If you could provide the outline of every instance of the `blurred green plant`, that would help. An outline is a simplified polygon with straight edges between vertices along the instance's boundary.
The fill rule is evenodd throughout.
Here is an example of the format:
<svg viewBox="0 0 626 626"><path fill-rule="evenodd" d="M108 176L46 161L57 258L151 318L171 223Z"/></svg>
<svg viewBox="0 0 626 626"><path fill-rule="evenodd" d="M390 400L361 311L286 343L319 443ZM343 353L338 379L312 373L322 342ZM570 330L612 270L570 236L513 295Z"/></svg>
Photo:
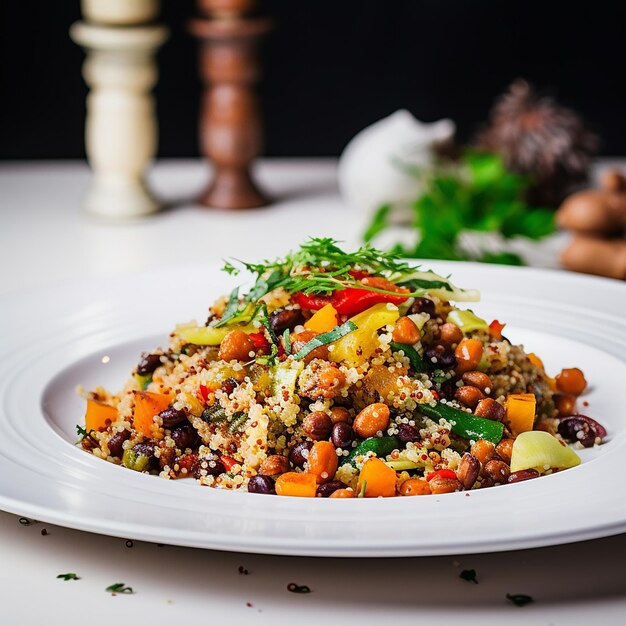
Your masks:
<svg viewBox="0 0 626 626"><path fill-rule="evenodd" d="M460 240L464 232L495 233L506 239L520 236L537 241L555 231L554 214L550 209L530 206L524 198L531 180L507 170L500 156L487 153L467 152L457 161L441 161L432 170L418 174L423 177L425 192L412 203L411 228L419 230L419 240L414 247L399 243L393 245L393 251L414 258L465 260L516 265L524 264L522 258L513 251L490 252L473 246L471 250ZM386 204L376 211L364 235L364 241L370 242L392 225L394 208Z"/></svg>

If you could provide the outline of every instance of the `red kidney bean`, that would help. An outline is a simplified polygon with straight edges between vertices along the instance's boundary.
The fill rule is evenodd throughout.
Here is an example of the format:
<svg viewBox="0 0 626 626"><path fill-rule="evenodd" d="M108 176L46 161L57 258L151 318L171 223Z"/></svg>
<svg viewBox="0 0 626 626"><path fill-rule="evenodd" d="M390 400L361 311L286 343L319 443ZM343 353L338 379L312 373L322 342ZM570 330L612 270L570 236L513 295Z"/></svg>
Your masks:
<svg viewBox="0 0 626 626"><path fill-rule="evenodd" d="M112 435L108 442L109 451L111 456L121 458L124 452L123 448L123 444L130 436L130 431L124 430Z"/></svg>
<svg viewBox="0 0 626 626"><path fill-rule="evenodd" d="M351 425L345 422L339 422L334 424L332 429L331 440L335 447L342 448L348 448L352 443L354 439L354 431Z"/></svg>
<svg viewBox="0 0 626 626"><path fill-rule="evenodd" d="M185 411L176 409L173 407L169 407L163 411L159 415L160 419L161 417L163 427L170 429L186 421L187 417Z"/></svg>
<svg viewBox="0 0 626 626"><path fill-rule="evenodd" d="M252 493L267 494L275 494L275 490L274 483L270 477L259 475L257 475L249 479L248 486L248 492Z"/></svg>
<svg viewBox="0 0 626 626"><path fill-rule="evenodd" d="M151 458L154 456L155 447L155 443L150 441L146 442L143 442L135 444L132 449L136 454L144 456Z"/></svg>
<svg viewBox="0 0 626 626"><path fill-rule="evenodd" d="M177 447L183 450L186 448L192 448L197 441L198 437L197 431L195 429L191 424L187 423L177 427L171 431L171 439L174 441Z"/></svg>
<svg viewBox="0 0 626 626"><path fill-rule="evenodd" d="M302 468L304 465L308 457L308 453L311 449L313 445L313 441L303 441L293 446L289 452L288 457L290 462L292 466Z"/></svg>
<svg viewBox="0 0 626 626"><path fill-rule="evenodd" d="M202 476L218 476L226 471L225 467L219 459L211 458L201 458L195 463L192 471L195 478L199 478Z"/></svg>
<svg viewBox="0 0 626 626"><path fill-rule="evenodd" d="M397 436L400 441L405 444L412 442L416 442L420 440L419 430L413 426L409 424L400 424L398 427L398 431Z"/></svg>
<svg viewBox="0 0 626 626"><path fill-rule="evenodd" d="M145 376L153 373L161 364L161 355L157 354L142 354L142 357L137 366L137 373L142 376Z"/></svg>
<svg viewBox="0 0 626 626"><path fill-rule="evenodd" d="M531 479L539 477L540 473L536 470L531 468L532 469L519 470L510 474L507 481L509 484L514 483L520 482Z"/></svg>
<svg viewBox="0 0 626 626"><path fill-rule="evenodd" d="M304 317L302 311L299 309L279 309L270 314L270 326L275 333L279 334L283 332L287 329L291 329L300 324L304 323Z"/></svg>
<svg viewBox="0 0 626 626"><path fill-rule="evenodd" d="M345 488L346 486L343 482L339 481L332 481L318 486L317 491L317 495L321 497L328 497L337 490Z"/></svg>
<svg viewBox="0 0 626 626"><path fill-rule="evenodd" d="M597 438L603 439L607 435L607 431L602 425L592 418L582 415L575 415L561 419L558 426L558 432L567 442L579 442L585 447L592 447Z"/></svg>

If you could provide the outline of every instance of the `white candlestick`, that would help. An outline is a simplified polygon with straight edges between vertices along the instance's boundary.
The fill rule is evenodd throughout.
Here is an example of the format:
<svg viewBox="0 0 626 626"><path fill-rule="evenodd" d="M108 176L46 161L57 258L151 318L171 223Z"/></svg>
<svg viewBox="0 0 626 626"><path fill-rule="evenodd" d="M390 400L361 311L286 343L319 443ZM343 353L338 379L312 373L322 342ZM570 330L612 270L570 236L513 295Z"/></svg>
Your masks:
<svg viewBox="0 0 626 626"><path fill-rule="evenodd" d="M168 31L164 26L111 27L78 22L71 27L70 34L74 41L86 49L87 55L83 68L83 75L91 90L87 98L86 151L94 175L93 184L85 200L85 210L98 215L115 218L140 216L156 212L160 206L147 189L144 180L145 170L156 153L157 131L154 100L150 92L157 80L158 71L154 58L155 51L167 39Z"/></svg>

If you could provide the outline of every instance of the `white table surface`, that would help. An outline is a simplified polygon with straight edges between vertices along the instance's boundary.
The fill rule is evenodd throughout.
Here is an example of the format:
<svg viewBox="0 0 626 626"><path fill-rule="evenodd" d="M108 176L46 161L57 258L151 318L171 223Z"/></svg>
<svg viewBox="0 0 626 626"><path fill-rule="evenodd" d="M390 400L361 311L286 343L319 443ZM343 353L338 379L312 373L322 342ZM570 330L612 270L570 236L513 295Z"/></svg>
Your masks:
<svg viewBox="0 0 626 626"><path fill-rule="evenodd" d="M468 624L621 624L626 622L626 593L622 560L626 553L626 535L568 545L504 553L420 558L361 560L279 557L197 550L138 542L129 548L123 539L95 535L39 522L25 527L16 515L0 512L0 623L9 626L41 623L73 625L147 623L317 624L339 620L347 624L411 623ZM89 184L89 169L81 163L0 164L0 296L10 298L12 293L72 281L90 280L144 270L207 263L231 256L252 260L282 254L311 234L333 236L357 246L368 217L343 205L337 193L334 160L285 160L261 162L258 177L277 201L264 210L237 212L213 211L194 205L193 198L207 181L205 165L192 161L158 163L149 176L154 189L174 208L144 220L111 224L84 215L80 201ZM519 247L533 265L555 267L557 251L565 242L561 235L539 246ZM508 592L533 595L534 603L518 609L505 599ZM132 586L136 594L111 596L103 590L116 581ZM285 587L291 581L311 586L311 595L290 594ZM478 585L459 579L460 570L473 568L477 571ZM64 582L55 576L74 571L81 580ZM240 565L249 571L248 576L238 573Z"/></svg>

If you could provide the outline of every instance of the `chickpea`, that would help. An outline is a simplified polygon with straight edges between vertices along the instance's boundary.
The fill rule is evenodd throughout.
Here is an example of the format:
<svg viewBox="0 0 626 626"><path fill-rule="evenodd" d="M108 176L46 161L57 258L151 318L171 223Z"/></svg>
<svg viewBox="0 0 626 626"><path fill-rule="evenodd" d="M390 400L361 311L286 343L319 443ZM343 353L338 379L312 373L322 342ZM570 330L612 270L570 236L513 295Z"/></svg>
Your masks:
<svg viewBox="0 0 626 626"><path fill-rule="evenodd" d="M287 457L280 455L269 455L262 463L259 469L259 474L266 476L275 476L289 471L289 463Z"/></svg>
<svg viewBox="0 0 626 626"><path fill-rule="evenodd" d="M413 321L408 316L401 316L396 322L393 329L392 336L393 341L398 343L412 345L418 342L421 337L419 329Z"/></svg>
<svg viewBox="0 0 626 626"><path fill-rule="evenodd" d="M390 412L388 406L382 403L373 403L364 408L354 419L353 427L355 432L361 437L365 438L375 436L379 431L383 431L388 427L390 420Z"/></svg>
<svg viewBox="0 0 626 626"><path fill-rule="evenodd" d="M455 478L449 478L436 475L429 482L430 489L432 494L439 494L450 493L461 490L461 484L459 480Z"/></svg>
<svg viewBox="0 0 626 626"><path fill-rule="evenodd" d="M471 447L470 451L471 455L475 457L480 463L484 465L488 461L493 458L496 454L495 450L495 446L492 442L482 439L475 442Z"/></svg>
<svg viewBox="0 0 626 626"><path fill-rule="evenodd" d="M225 335L220 345L218 358L228 361L236 360L239 361L248 361L255 356L255 345L245 332L239 329L234 329Z"/></svg>
<svg viewBox="0 0 626 626"><path fill-rule="evenodd" d="M293 354L297 353L305 344L320 333L307 329L306 329L298 333L293 333L290 335L291 349ZM324 345L314 349L303 359L305 363L309 363L312 360L318 358L324 360L328 360L329 356L328 346Z"/></svg>
<svg viewBox="0 0 626 626"><path fill-rule="evenodd" d="M463 333L459 327L452 323L445 323L439 328L440 336L440 341L445 344L449 346L453 344L457 344L461 342L464 336Z"/></svg>
<svg viewBox="0 0 626 626"><path fill-rule="evenodd" d="M470 490L479 476L481 465L477 458L471 454L465 453L462 458L457 471L457 477L465 490Z"/></svg>
<svg viewBox="0 0 626 626"><path fill-rule="evenodd" d="M354 498L355 496L354 490L351 488L342 488L334 491L329 497L332 498Z"/></svg>
<svg viewBox="0 0 626 626"><path fill-rule="evenodd" d="M338 467L338 458L335 450L335 446L329 441L318 441L313 444L308 456L308 471L315 475L318 484L326 483L333 479Z"/></svg>
<svg viewBox="0 0 626 626"><path fill-rule="evenodd" d="M581 395L587 386L587 383L583 373L579 368L568 368L562 370L556 377L556 387L560 392L577 396Z"/></svg>
<svg viewBox="0 0 626 626"><path fill-rule="evenodd" d="M400 496L413 496L426 495L431 493L431 486L426 480L418 478L409 478L400 485L398 492Z"/></svg>
<svg viewBox="0 0 626 626"><path fill-rule="evenodd" d="M331 416L331 420L333 425L340 422L344 422L349 424L353 421L350 413L348 409L344 407L334 407L330 409Z"/></svg>
<svg viewBox="0 0 626 626"><path fill-rule="evenodd" d="M462 380L466 385L470 385L479 389L484 393L487 394L493 389L493 383L488 375L479 371L471 371L463 373Z"/></svg>
<svg viewBox="0 0 626 626"><path fill-rule="evenodd" d="M331 418L326 413L319 411L315 411L305 417L302 423L303 430L308 437L314 440L318 440L327 439L330 435L333 424Z"/></svg>
<svg viewBox="0 0 626 626"><path fill-rule="evenodd" d="M463 339L458 345L455 350L455 357L457 361L456 372L459 373L464 373L475 369L481 360L483 353L483 346L482 342L476 339Z"/></svg>
<svg viewBox="0 0 626 626"><path fill-rule="evenodd" d="M510 464L514 440L510 438L503 439L496 445L495 451L497 454L505 463Z"/></svg>
<svg viewBox="0 0 626 626"><path fill-rule="evenodd" d="M503 406L491 398L484 398L479 401L474 410L474 415L495 421L503 421L506 415L506 411Z"/></svg>
<svg viewBox="0 0 626 626"><path fill-rule="evenodd" d="M510 466L501 460L491 459L484 464L483 469L484 476L492 480L496 484L502 484L507 482L510 474Z"/></svg>
<svg viewBox="0 0 626 626"><path fill-rule="evenodd" d="M485 396L479 388L472 386L465 386L457 388L454 396L456 400L465 406L471 408L475 408L479 401L483 400Z"/></svg>

